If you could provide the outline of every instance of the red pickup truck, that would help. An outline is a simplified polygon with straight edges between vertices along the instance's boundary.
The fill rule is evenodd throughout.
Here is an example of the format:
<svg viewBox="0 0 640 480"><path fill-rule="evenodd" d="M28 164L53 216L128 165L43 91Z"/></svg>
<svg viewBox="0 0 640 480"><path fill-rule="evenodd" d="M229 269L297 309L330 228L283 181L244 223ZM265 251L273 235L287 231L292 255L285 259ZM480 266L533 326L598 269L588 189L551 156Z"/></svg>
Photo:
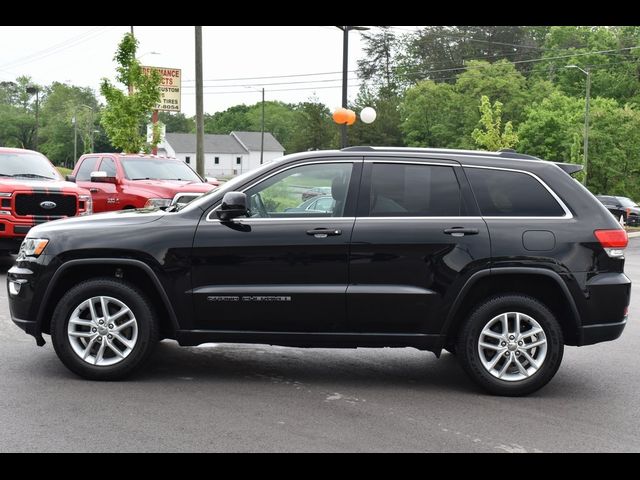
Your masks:
<svg viewBox="0 0 640 480"><path fill-rule="evenodd" d="M28 231L34 226L47 221L78 215L87 215L92 213L92 201L90 192L73 183L64 181L62 176L49 160L43 155L35 151L13 148L0 148L0 254L16 252Z"/></svg>
<svg viewBox="0 0 640 480"><path fill-rule="evenodd" d="M94 212L100 212L150 207L166 207L173 203L185 203L217 187L217 182L207 183L188 165L179 159L152 155L113 153L97 153L81 155L72 174L66 178L91 191Z"/></svg>

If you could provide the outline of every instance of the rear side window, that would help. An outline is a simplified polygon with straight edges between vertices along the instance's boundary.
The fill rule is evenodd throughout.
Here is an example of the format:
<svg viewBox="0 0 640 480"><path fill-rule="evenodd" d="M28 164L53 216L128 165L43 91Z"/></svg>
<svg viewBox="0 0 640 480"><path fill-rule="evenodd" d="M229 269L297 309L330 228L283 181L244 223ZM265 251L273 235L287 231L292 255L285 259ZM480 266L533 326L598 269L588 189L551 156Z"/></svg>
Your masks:
<svg viewBox="0 0 640 480"><path fill-rule="evenodd" d="M460 189L453 167L394 163L390 164L381 164L375 163L372 167L369 209L369 216L459 216L461 206Z"/></svg>
<svg viewBox="0 0 640 480"><path fill-rule="evenodd" d="M112 158L108 157L104 157L100 166L100 170L106 172L108 177L117 177L116 167L115 162Z"/></svg>
<svg viewBox="0 0 640 480"><path fill-rule="evenodd" d="M98 157L89 157L84 159L80 167L76 176L76 181L92 181L90 176L91 172L96 171L97 167Z"/></svg>
<svg viewBox="0 0 640 480"><path fill-rule="evenodd" d="M523 173L508 171L477 168L464 168L470 182L481 212L483 216L549 217L561 217L565 215L565 211L550 193L540 182L530 175Z"/></svg>

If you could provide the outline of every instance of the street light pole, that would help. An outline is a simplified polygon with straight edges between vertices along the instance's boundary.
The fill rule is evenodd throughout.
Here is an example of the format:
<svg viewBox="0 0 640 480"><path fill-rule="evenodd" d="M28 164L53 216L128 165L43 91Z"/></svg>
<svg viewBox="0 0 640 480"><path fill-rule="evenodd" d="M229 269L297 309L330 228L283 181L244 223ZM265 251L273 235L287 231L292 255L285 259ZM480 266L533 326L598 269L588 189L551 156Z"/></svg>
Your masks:
<svg viewBox="0 0 640 480"><path fill-rule="evenodd" d="M343 31L343 61L342 84L342 107L347 109L347 103L348 99L347 94L348 60L348 34L350 30L369 30L369 27L353 26L338 26L336 27ZM341 148L346 148L348 145L348 138L347 125L342 123L341 128Z"/></svg>
<svg viewBox="0 0 640 480"><path fill-rule="evenodd" d="M34 144L33 149L36 150L38 149L39 122L39 89L36 85L31 85L26 88L27 93L36 95L35 108L35 123Z"/></svg>
<svg viewBox="0 0 640 480"><path fill-rule="evenodd" d="M204 122L203 99L203 73L202 40L202 26L195 26L195 63L196 85L196 172L202 176L205 176L204 136Z"/></svg>
<svg viewBox="0 0 640 480"><path fill-rule="evenodd" d="M262 109L261 122L261 143L260 160L260 164L263 164L264 148L264 144L265 122L265 90L263 86L262 91L262 104L261 111Z"/></svg>
<svg viewBox="0 0 640 480"><path fill-rule="evenodd" d="M590 99L591 77L591 72L589 68L585 70L575 65L569 65L565 68L574 68L579 70L586 75L586 83L585 106L585 113L584 130L583 145L584 167L583 185L587 187L588 169L589 126L590 116Z"/></svg>

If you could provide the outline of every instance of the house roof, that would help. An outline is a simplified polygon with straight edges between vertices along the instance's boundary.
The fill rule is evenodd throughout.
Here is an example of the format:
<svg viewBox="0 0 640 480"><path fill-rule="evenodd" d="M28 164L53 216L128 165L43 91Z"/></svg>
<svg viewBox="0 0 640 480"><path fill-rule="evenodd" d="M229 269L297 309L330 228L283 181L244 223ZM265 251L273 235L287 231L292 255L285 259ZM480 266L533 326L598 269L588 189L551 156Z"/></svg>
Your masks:
<svg viewBox="0 0 640 480"><path fill-rule="evenodd" d="M231 135L213 134L204 134L204 153L233 153L245 154L247 151L236 138ZM166 133L166 140L171 146L176 153L192 153L196 152L196 135L188 133Z"/></svg>
<svg viewBox="0 0 640 480"><path fill-rule="evenodd" d="M249 151L260 151L261 147L261 132L232 131L230 136L235 136ZM284 152L285 148L280 144L270 132L264 132L264 151L279 152Z"/></svg>

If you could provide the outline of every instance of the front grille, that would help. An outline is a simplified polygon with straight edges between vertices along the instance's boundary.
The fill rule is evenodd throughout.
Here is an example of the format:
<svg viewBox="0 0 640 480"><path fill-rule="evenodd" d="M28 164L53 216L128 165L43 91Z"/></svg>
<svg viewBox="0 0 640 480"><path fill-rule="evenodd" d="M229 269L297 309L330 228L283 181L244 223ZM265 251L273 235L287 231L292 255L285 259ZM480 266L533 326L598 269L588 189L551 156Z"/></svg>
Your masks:
<svg viewBox="0 0 640 480"><path fill-rule="evenodd" d="M32 194L17 194L15 198L15 210L17 215L24 216L42 216L53 217L72 216L76 215L77 203L77 197L74 195L70 195L47 193L34 193ZM56 204L55 208L48 209L41 207L42 202L52 202Z"/></svg>

